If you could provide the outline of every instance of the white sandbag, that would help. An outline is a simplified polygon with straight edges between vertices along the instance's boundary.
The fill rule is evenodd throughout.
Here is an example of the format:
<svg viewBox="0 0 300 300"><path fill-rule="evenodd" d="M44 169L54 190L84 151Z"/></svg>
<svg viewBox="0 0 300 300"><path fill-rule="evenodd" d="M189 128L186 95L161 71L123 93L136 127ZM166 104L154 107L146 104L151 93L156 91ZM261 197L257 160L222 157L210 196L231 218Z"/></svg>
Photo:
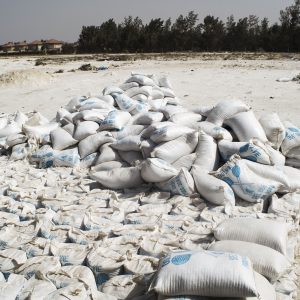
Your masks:
<svg viewBox="0 0 300 300"><path fill-rule="evenodd" d="M143 140L140 145L140 150L144 159L149 158L151 157L151 153L155 148L157 145L156 143L149 139L147 140Z"/></svg>
<svg viewBox="0 0 300 300"><path fill-rule="evenodd" d="M266 246L278 251L284 255L286 254L287 242L288 229L287 224L265 219L257 219L249 217L247 218L232 218L224 221L218 225L214 232L215 238L218 240L236 240L248 242L255 243Z"/></svg>
<svg viewBox="0 0 300 300"><path fill-rule="evenodd" d="M108 249L104 247L97 247L90 252L87 256L86 262L88 267L93 271L95 278L97 286L100 286L111 278L120 274L125 260L125 257L124 257L115 251Z"/></svg>
<svg viewBox="0 0 300 300"><path fill-rule="evenodd" d="M110 106L114 106L115 102L114 98L110 95L105 95L101 96L98 96L96 97L103 101L110 105Z"/></svg>
<svg viewBox="0 0 300 300"><path fill-rule="evenodd" d="M24 144L19 144L12 147L12 152L10 156L10 160L15 160L13 161L25 159L26 158L28 154L27 145L26 143L22 143Z"/></svg>
<svg viewBox="0 0 300 300"><path fill-rule="evenodd" d="M133 87L137 87L140 85L136 82L130 82L128 83L124 83L119 86L119 88L123 90L124 91L128 91L126 90L133 88Z"/></svg>
<svg viewBox="0 0 300 300"><path fill-rule="evenodd" d="M183 156L171 164L178 170L179 170L184 167L185 168L189 171L191 169L194 162L196 158L196 153L194 153L187 155Z"/></svg>
<svg viewBox="0 0 300 300"><path fill-rule="evenodd" d="M20 292L26 283L26 279L21 275L13 274L13 273L9 275L8 279L0 282L0 299L7 300L12 300L17 299L17 297Z"/></svg>
<svg viewBox="0 0 300 300"><path fill-rule="evenodd" d="M191 110L195 113L197 113L205 117L207 117L210 112L211 112L214 107L214 105L210 105L206 106L202 106L194 108Z"/></svg>
<svg viewBox="0 0 300 300"><path fill-rule="evenodd" d="M150 137L154 132L154 131L163 127L170 126L175 126L175 124L173 122L165 121L163 122L154 123L148 126L142 131L141 136L144 138L150 138Z"/></svg>
<svg viewBox="0 0 300 300"><path fill-rule="evenodd" d="M164 98L164 94L162 90L160 88L156 87L155 86L151 92L150 96L152 100L162 99Z"/></svg>
<svg viewBox="0 0 300 300"><path fill-rule="evenodd" d="M146 111L148 112L142 112L138 114L135 115L132 121L132 124L147 125L149 125L153 123L160 122L163 120L164 116L161 112L152 112Z"/></svg>
<svg viewBox="0 0 300 300"><path fill-rule="evenodd" d="M194 130L188 127L184 126L180 126L172 124L173 125L169 125L159 128L158 128L152 132L151 137L150 135L151 140L157 143L165 142L173 140L181 136L182 135L194 132Z"/></svg>
<svg viewBox="0 0 300 300"><path fill-rule="evenodd" d="M133 136L138 135L140 135L142 132L146 127L147 126L139 125L126 125L128 126L124 127L119 131L115 131L111 132L112 136L117 139L121 139L125 137L133 135Z"/></svg>
<svg viewBox="0 0 300 300"><path fill-rule="evenodd" d="M71 265L82 265L90 249L87 245L82 245L71 243L60 243L54 240L51 243L50 250L52 255L56 257L59 257L60 262L62 266Z"/></svg>
<svg viewBox="0 0 300 300"><path fill-rule="evenodd" d="M138 187L143 184L143 181L141 177L140 170L138 167L130 167L128 168L118 168L107 171L99 171L94 173L90 173L90 177L95 180L102 184L104 186L108 188L115 189L120 189Z"/></svg>
<svg viewBox="0 0 300 300"><path fill-rule="evenodd" d="M74 136L72 137L78 141L80 141L89 136L96 133L99 126L96 122L90 121L85 121L78 123L75 129Z"/></svg>
<svg viewBox="0 0 300 300"><path fill-rule="evenodd" d="M250 107L241 101L237 100L224 100L220 102L208 113L207 117L207 121L212 123L218 126L222 126L224 121L234 116L239 113L244 112L250 111Z"/></svg>
<svg viewBox="0 0 300 300"><path fill-rule="evenodd" d="M43 125L31 126L27 125L23 125L23 130L27 136L31 136L35 138L39 141L42 141L45 136L49 135L51 131L55 130L59 125L59 123L50 123Z"/></svg>
<svg viewBox="0 0 300 300"><path fill-rule="evenodd" d="M6 115L2 116L1 114L0 121L0 130L6 127L8 123L8 117Z"/></svg>
<svg viewBox="0 0 300 300"><path fill-rule="evenodd" d="M191 173L194 179L197 190L202 197L208 201L217 205L224 205L228 204L235 205L235 197L233 191L229 185L224 181L217 178L211 175L205 170L201 167L197 166L193 166Z"/></svg>
<svg viewBox="0 0 300 300"><path fill-rule="evenodd" d="M300 129L291 123L292 122L285 121L284 123L286 134L285 132L285 137L281 145L281 150L283 154L287 156L290 150L294 149L292 148L300 147Z"/></svg>
<svg viewBox="0 0 300 300"><path fill-rule="evenodd" d="M111 147L114 149L122 151L140 151L141 137L138 135L134 136L128 136L118 140L111 144Z"/></svg>
<svg viewBox="0 0 300 300"><path fill-rule="evenodd" d="M13 135L9 135L6 140L6 147L10 148L11 147L16 146L14 145L25 143L27 141L27 137L25 135L21 134L15 134Z"/></svg>
<svg viewBox="0 0 300 300"><path fill-rule="evenodd" d="M181 157L185 155L191 154L195 149L198 143L198 132L192 132L194 133L187 134L179 137L171 141L158 145L151 154L152 157L154 157L162 159L168 162L172 163L179 159Z"/></svg>
<svg viewBox="0 0 300 300"><path fill-rule="evenodd" d="M162 111L163 108L168 104L168 100L165 98L163 99L154 99L156 100L149 99L147 100L149 105L150 105L150 108L155 111Z"/></svg>
<svg viewBox="0 0 300 300"><path fill-rule="evenodd" d="M95 152L86 156L82 159L81 158L80 164L80 168L88 168L97 164L97 160L99 156L99 153L97 152Z"/></svg>
<svg viewBox="0 0 300 300"><path fill-rule="evenodd" d="M170 119L173 115L181 113L185 113L189 111L185 108L181 106L167 105L165 106L163 106L160 110L164 115L167 119Z"/></svg>
<svg viewBox="0 0 300 300"><path fill-rule="evenodd" d="M219 161L219 157L217 144L213 137L209 136L209 135L202 131L200 131L199 134L198 144L195 150L196 158L193 165L202 168L203 170L210 171L214 170L218 167Z"/></svg>
<svg viewBox="0 0 300 300"><path fill-rule="evenodd" d="M182 112L174 114L169 118L169 121L173 122L178 125L185 126L193 128L195 128L191 126L195 123L201 122L203 117L199 114L198 114L191 112Z"/></svg>
<svg viewBox="0 0 300 300"><path fill-rule="evenodd" d="M161 261L159 270L156 278L153 284L153 287L157 293L165 295L191 295L220 297L239 297L256 296L258 293L255 282L251 261L247 257L243 257L237 254L233 254L224 252L204 251L195 252L191 251L178 251L170 254Z"/></svg>
<svg viewBox="0 0 300 300"><path fill-rule="evenodd" d="M257 297L252 297L234 298L234 300L257 300L261 299L268 300L273 300L278 298L276 295L275 288L269 282L265 277L256 272L254 272L254 277L257 289L259 296ZM233 300L233 298L221 297L211 297L183 296L167 296L165 297L161 295L160 294L157 300Z"/></svg>
<svg viewBox="0 0 300 300"><path fill-rule="evenodd" d="M24 285L21 291L18 295L17 299L20 300L28 300L26 299L36 300L43 299L51 293L57 290L54 284L47 280L39 279L32 277L24 284Z"/></svg>
<svg viewBox="0 0 300 300"><path fill-rule="evenodd" d="M104 171L108 171L113 169L120 168L129 167L129 164L125 163L127 162L115 161L110 161L102 163L101 163L94 166L91 170L93 172Z"/></svg>
<svg viewBox="0 0 300 300"><path fill-rule="evenodd" d="M135 297L144 295L146 291L146 287L145 284L142 279L139 275L120 275L113 278L112 278L106 282L101 286L101 291L110 295L114 296L118 299L121 300L130 299L134 299Z"/></svg>
<svg viewBox="0 0 300 300"><path fill-rule="evenodd" d="M114 86L113 85L111 86L105 87L102 92L103 95L108 95L116 93L117 94L122 94L124 92L120 87Z"/></svg>
<svg viewBox="0 0 300 300"><path fill-rule="evenodd" d="M160 182L168 180L177 175L179 171L170 164L167 162L161 159L155 158L148 158L142 163L141 170L141 175L143 179L147 182Z"/></svg>
<svg viewBox="0 0 300 300"><path fill-rule="evenodd" d="M151 95L152 90L152 86L142 86L140 87L133 87L129 89L127 89L125 93L128 97L132 98L132 97L137 95L139 94L143 94L148 97Z"/></svg>
<svg viewBox="0 0 300 300"><path fill-rule="evenodd" d="M66 109L62 107L57 111L56 116L55 118L56 122L62 122L63 124L63 120L65 116L69 116L70 114L70 112Z"/></svg>
<svg viewBox="0 0 300 300"><path fill-rule="evenodd" d="M292 167L286 166L281 166L280 168L283 172L288 178L289 182L289 192L293 192L297 190L300 190L300 170Z"/></svg>
<svg viewBox="0 0 300 300"><path fill-rule="evenodd" d="M143 159L143 156L141 152L135 151L121 151L119 150L118 152L122 160L128 163L128 164L132 166L136 166L140 164L140 163Z"/></svg>
<svg viewBox="0 0 300 300"><path fill-rule="evenodd" d="M274 281L284 273L290 266L290 264L286 257L279 252L272 249L268 247L254 243L242 241L223 240L212 244L209 248L210 251L219 251L236 253L240 255L248 257L251 261L253 265L253 269L260 274Z"/></svg>
<svg viewBox="0 0 300 300"><path fill-rule="evenodd" d="M54 271L60 268L61 267L59 257L47 256L36 256L38 257L33 257L28 259L23 265L18 268L16 272L25 276L26 279L28 279L35 275L35 274L40 272L40 273L44 275L48 272L50 271Z"/></svg>
<svg viewBox="0 0 300 300"><path fill-rule="evenodd" d="M169 180L164 182L156 183L157 187L160 189L171 193L177 195L189 196L195 193L195 185L194 180L190 173L184 168L182 168L178 174Z"/></svg>
<svg viewBox="0 0 300 300"><path fill-rule="evenodd" d="M1 250L0 253L0 271L3 272L7 272L14 273L15 269L17 269L20 265L24 264L27 260L26 252L19 250L10 248L10 249Z"/></svg>
<svg viewBox="0 0 300 300"><path fill-rule="evenodd" d="M103 145L102 145L99 150L100 153L99 156L96 161L95 164L96 165L106 162L113 161L120 161L120 157L117 151L110 146L113 144L108 143Z"/></svg>
<svg viewBox="0 0 300 300"><path fill-rule="evenodd" d="M160 261L156 258L150 256L136 255L128 254L126 260L124 264L124 269L127 274L129 274L144 275L153 273L157 270L159 262Z"/></svg>
<svg viewBox="0 0 300 300"><path fill-rule="evenodd" d="M104 101L95 97L91 98L89 98L80 103L80 104L77 108L79 111L95 109L113 109L113 107L111 105Z"/></svg>
<svg viewBox="0 0 300 300"><path fill-rule="evenodd" d="M78 105L85 100L86 100L86 97L84 96L78 96L73 98L72 98L65 107L65 109L66 109L70 112L74 112L78 106Z"/></svg>
<svg viewBox="0 0 300 300"><path fill-rule="evenodd" d="M99 130L103 131L106 130L120 130L128 123L131 118L131 116L127 111L123 111L113 110L115 111L111 111L101 124Z"/></svg>
<svg viewBox="0 0 300 300"><path fill-rule="evenodd" d="M272 143L275 149L279 149L285 137L285 128L280 119L277 113L267 113L269 114L264 114L259 120L259 121L263 128L269 141Z"/></svg>
<svg viewBox="0 0 300 300"><path fill-rule="evenodd" d="M263 142L267 142L267 138L265 133L261 125L255 116L253 111L251 109L250 111L242 112L237 114L233 117L226 119L225 124L229 126L234 132L240 142L247 142L253 138L257 138ZM248 125L251 124L251 126Z"/></svg>
<svg viewBox="0 0 300 300"><path fill-rule="evenodd" d="M138 94L132 97L133 100L141 101L145 102L143 101L149 101L147 100L151 98L143 94Z"/></svg>
<svg viewBox="0 0 300 300"><path fill-rule="evenodd" d="M37 112L36 112L26 121L25 125L32 126L44 125L49 124L49 120L44 116L41 113Z"/></svg>
<svg viewBox="0 0 300 300"><path fill-rule="evenodd" d="M57 290L51 293L42 300L54 300L52 299L62 300L64 299L73 300L90 299L90 293L85 287L83 283L77 282L68 285Z"/></svg>
<svg viewBox="0 0 300 300"><path fill-rule="evenodd" d="M148 112L150 108L150 106L147 102L147 100L142 100L138 99L136 102L136 104L133 110L129 112L133 115L135 115Z"/></svg>
<svg viewBox="0 0 300 300"><path fill-rule="evenodd" d="M175 98L175 94L173 90L171 88L165 87L161 87L161 91L163 92L164 97L170 97Z"/></svg>
<svg viewBox="0 0 300 300"><path fill-rule="evenodd" d="M1 129L0 130L0 138L5 137L16 134L21 133L22 130L21 129L17 123L13 121L11 121L11 122Z"/></svg>
<svg viewBox="0 0 300 300"><path fill-rule="evenodd" d="M152 215L157 215L157 216L170 213L172 206L170 203L163 203L161 204L146 204L142 205L138 208L138 212L140 212L144 214L148 214L150 211Z"/></svg>
<svg viewBox="0 0 300 300"><path fill-rule="evenodd" d="M57 167L74 167L79 165L80 161L80 157L78 152L78 148L76 146L76 148L59 151L56 151L54 155L53 165Z"/></svg>
<svg viewBox="0 0 300 300"><path fill-rule="evenodd" d="M128 78L125 82L126 83L135 82L139 84L139 85L146 86L153 86L155 85L152 79L144 75L140 74L136 74Z"/></svg>
<svg viewBox="0 0 300 300"><path fill-rule="evenodd" d="M113 94L114 98L117 104L120 109L120 110L130 112L134 110L137 104L137 102L138 101L134 100L125 94Z"/></svg>
<svg viewBox="0 0 300 300"><path fill-rule="evenodd" d="M167 76L163 76L159 78L159 81L158 79L159 85L160 87L164 87L172 89L172 86L170 81L168 77Z"/></svg>
<svg viewBox="0 0 300 300"><path fill-rule="evenodd" d="M39 162L43 159L48 157L49 158L53 157L55 152L51 146L49 145L45 145L31 154L30 159L33 162Z"/></svg>
<svg viewBox="0 0 300 300"><path fill-rule="evenodd" d="M75 129L75 125L71 123L70 123L62 127L65 131L66 131L72 136L73 136Z"/></svg>
<svg viewBox="0 0 300 300"><path fill-rule="evenodd" d="M81 159L92 153L97 152L100 146L104 145L102 144L110 143L114 142L114 139L110 133L106 131L103 131L90 136L89 136L78 143L78 148Z"/></svg>
<svg viewBox="0 0 300 300"><path fill-rule="evenodd" d="M100 123L103 121L110 111L115 110L110 108L111 109L99 109L83 110L76 114L72 119L73 123L76 124L82 121L93 121L99 123Z"/></svg>
<svg viewBox="0 0 300 300"><path fill-rule="evenodd" d="M279 169L272 166L258 164L248 160L242 159L237 155L233 155L229 161L213 173L214 176L226 182L238 196L247 201L252 202L259 202L266 199L279 190L289 190L289 182L287 176Z"/></svg>
<svg viewBox="0 0 300 300"><path fill-rule="evenodd" d="M18 125L21 129L23 125L28 121L28 117L23 113L19 111L17 111L16 115L14 119L14 120Z"/></svg>
<svg viewBox="0 0 300 300"><path fill-rule="evenodd" d="M60 127L50 132L50 134L52 146L54 150L63 150L69 147L78 143L78 141L74 139L73 138L67 131Z"/></svg>
<svg viewBox="0 0 300 300"><path fill-rule="evenodd" d="M224 140L232 141L232 136L229 131L224 128L215 125L215 124L205 121L203 122L197 123L197 125L198 129L203 131L214 138L214 139L219 140L226 139Z"/></svg>

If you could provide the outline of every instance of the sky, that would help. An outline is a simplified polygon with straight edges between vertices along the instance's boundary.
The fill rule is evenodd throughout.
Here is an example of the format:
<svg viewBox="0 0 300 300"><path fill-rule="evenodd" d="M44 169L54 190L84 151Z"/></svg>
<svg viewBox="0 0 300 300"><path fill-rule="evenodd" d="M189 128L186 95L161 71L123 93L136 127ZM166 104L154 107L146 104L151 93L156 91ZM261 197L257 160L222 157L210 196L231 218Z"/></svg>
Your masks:
<svg viewBox="0 0 300 300"><path fill-rule="evenodd" d="M205 16L209 14L224 20L232 13L236 19L254 14L261 18L268 17L272 23L278 21L279 15L279 11L292 4L294 0L0 0L0 45L9 41L21 41L25 40L29 42L38 39L48 39L53 38L69 42L77 42L82 26L93 25L99 25L110 18L114 18L116 22L121 22L127 15L138 16L146 23L153 18L159 18L166 19L171 16L173 22L180 14L185 15L192 10L199 14L199 20L202 21Z"/></svg>

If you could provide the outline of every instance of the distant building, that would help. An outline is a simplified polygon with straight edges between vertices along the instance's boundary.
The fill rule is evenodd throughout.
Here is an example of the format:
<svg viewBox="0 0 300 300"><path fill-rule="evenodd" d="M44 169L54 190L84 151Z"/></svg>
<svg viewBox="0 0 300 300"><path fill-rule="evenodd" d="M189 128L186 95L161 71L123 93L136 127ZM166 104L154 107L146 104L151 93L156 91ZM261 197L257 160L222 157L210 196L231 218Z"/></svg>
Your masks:
<svg viewBox="0 0 300 300"><path fill-rule="evenodd" d="M29 44L28 50L32 52L39 52L41 51L43 46L43 42L39 40L36 40L30 43Z"/></svg>
<svg viewBox="0 0 300 300"><path fill-rule="evenodd" d="M27 41L12 43L14 42L9 42L3 45L0 45L0 50L1 48L4 53L11 53L22 52L26 53L31 52L35 53L36 52L41 52L43 51L51 53L61 53L62 51L63 45L66 44L62 41L61 41L54 39L50 39L48 40L35 40L30 43L25 42Z"/></svg>
<svg viewBox="0 0 300 300"><path fill-rule="evenodd" d="M64 43L64 42L53 39L49 39L44 42L45 48L47 51L52 52L60 52L62 51L62 47Z"/></svg>
<svg viewBox="0 0 300 300"><path fill-rule="evenodd" d="M19 52L27 52L28 50L28 45L26 41L22 41L24 42L18 42L14 43L14 51Z"/></svg>
<svg viewBox="0 0 300 300"><path fill-rule="evenodd" d="M3 51L4 52L8 53L9 52L13 52L15 50L15 46L13 42L9 42L5 44L1 46L1 47Z"/></svg>

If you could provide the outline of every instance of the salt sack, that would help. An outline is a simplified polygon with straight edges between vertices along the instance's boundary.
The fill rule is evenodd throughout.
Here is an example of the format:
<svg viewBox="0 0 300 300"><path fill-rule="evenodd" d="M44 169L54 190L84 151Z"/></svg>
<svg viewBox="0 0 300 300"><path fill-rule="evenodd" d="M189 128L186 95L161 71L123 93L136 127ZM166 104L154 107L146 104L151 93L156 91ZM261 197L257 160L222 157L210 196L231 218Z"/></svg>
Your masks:
<svg viewBox="0 0 300 300"><path fill-rule="evenodd" d="M257 289L259 296L257 297L252 297L234 298L234 300L261 300L259 299L268 300L272 300L277 299L275 288L269 282L265 277L256 272L254 272L254 277ZM186 296L166 296L159 295L158 299L156 300L233 300L232 298L216 297L208 297Z"/></svg>
<svg viewBox="0 0 300 300"><path fill-rule="evenodd" d="M73 138L67 131L60 127L56 129L52 131L51 131L50 135L52 146L54 150L63 150L78 143L78 141L74 139Z"/></svg>
<svg viewBox="0 0 300 300"><path fill-rule="evenodd" d="M190 171L196 158L196 153L191 153L193 154L186 155L182 157L175 161L172 165L178 170L179 170L184 167L185 168L189 171Z"/></svg>
<svg viewBox="0 0 300 300"><path fill-rule="evenodd" d="M178 174L178 170L172 166L172 165L165 161L161 159L155 158L148 158L142 163L141 170L141 175L143 179L147 182L160 182L165 181L170 179Z"/></svg>
<svg viewBox="0 0 300 300"><path fill-rule="evenodd" d="M253 269L257 272L273 281L283 274L290 266L290 264L286 257L279 252L274 250L270 248L259 244L241 241L223 240L212 244L209 248L210 251L220 251L236 253L240 255L248 257L251 261L253 265Z"/></svg>
<svg viewBox="0 0 300 300"><path fill-rule="evenodd" d="M131 114L126 111L125 111L114 110L110 112L101 124L99 129L100 131L109 130L120 130L128 123L131 118Z"/></svg>
<svg viewBox="0 0 300 300"><path fill-rule="evenodd" d="M155 279L152 285L155 291L160 294L168 296L181 295L190 295L220 297L240 297L257 296L258 292L256 286L251 262L248 257L243 257L237 254L223 252L205 251L178 251L170 254L161 261L159 270Z"/></svg>
<svg viewBox="0 0 300 300"><path fill-rule="evenodd" d="M140 169L137 167L130 167L126 168L117 168L107 171L102 171L94 172L90 173L90 177L95 180L102 184L104 186L113 189L120 189L137 187L143 184L143 181L141 175Z"/></svg>
<svg viewBox="0 0 300 300"><path fill-rule="evenodd" d="M151 157L154 157L162 159L168 162L172 163L179 159L181 157L185 155L191 154L195 149L197 145L198 141L198 134L199 133L196 132L188 134L179 137L171 141L164 143L161 144L156 147L151 154Z"/></svg>
<svg viewBox="0 0 300 300"><path fill-rule="evenodd" d="M172 194L178 195L189 196L195 193L195 185L194 180L192 176L188 171L187 169L183 168L182 168L178 174L172 178L167 181L156 183L156 186L160 189L164 191L170 192Z"/></svg>
<svg viewBox="0 0 300 300"><path fill-rule="evenodd" d="M57 123L49 123L47 124L34 126L30 126L26 124L23 125L23 130L26 135L29 136L33 137L37 139L37 141L42 142L43 139L50 134L50 132L54 130L59 127L59 124Z"/></svg>
<svg viewBox="0 0 300 300"><path fill-rule="evenodd" d="M220 102L217 105L211 109L207 116L207 121L212 123L218 126L222 126L224 121L234 116L239 113L244 112L250 111L250 107L241 101L237 100L224 100Z"/></svg>
<svg viewBox="0 0 300 300"><path fill-rule="evenodd" d="M285 137L281 145L281 150L283 154L287 156L287 157L300 159L300 133L300 129L291 123L292 122L285 121L284 123L286 134L285 132ZM296 153L291 153L294 152Z"/></svg>
<svg viewBox="0 0 300 300"><path fill-rule="evenodd" d="M9 275L8 279L0 282L0 299L6 300L10 300L17 299L18 294L19 294L26 283L26 279L21 275L13 274L13 273Z"/></svg>
<svg viewBox="0 0 300 300"><path fill-rule="evenodd" d="M235 205L235 197L232 189L226 182L219 179L211 175L205 170L198 166L193 166L191 173L194 179L197 190L201 196L208 201L217 205L223 205L228 204Z"/></svg>
<svg viewBox="0 0 300 300"><path fill-rule="evenodd" d="M71 284L67 285L69 286L63 287L51 293L47 296L42 299L44 300L51 300L56 299L60 300L67 299L73 300L90 299L90 293L85 287L83 283L78 282L76 283Z"/></svg>
<svg viewBox="0 0 300 300"><path fill-rule="evenodd" d="M259 120L259 121L263 128L269 141L273 144L274 148L278 150L280 147L285 137L285 128L281 121L280 120L279 116L275 113L271 113L267 114L264 114Z"/></svg>
<svg viewBox="0 0 300 300"><path fill-rule="evenodd" d="M38 300L43 299L51 293L57 290L55 286L52 282L47 280L39 279L32 277L31 277L24 285L22 289L17 298L19 300L28 300L26 299L34 300Z"/></svg>
<svg viewBox="0 0 300 300"><path fill-rule="evenodd" d="M110 143L114 142L114 139L109 132L103 131L87 137L79 142L78 147L79 153L81 158L83 158L92 153L96 152L100 146L104 145L102 144Z"/></svg>
<svg viewBox="0 0 300 300"><path fill-rule="evenodd" d="M218 225L214 232L214 235L217 240L235 240L248 242L255 243L269 247L285 255L287 250L287 241L288 229L287 224L265 219L256 219L248 217L244 218L232 218L224 221Z"/></svg>
<svg viewBox="0 0 300 300"><path fill-rule="evenodd" d="M253 111L251 109L250 111L238 113L233 117L230 118L225 121L225 125L229 126L234 132L240 142L248 142L251 138L256 138L262 141L262 142L266 142L267 138L265 133L261 125L257 119L256 118Z"/></svg>
<svg viewBox="0 0 300 300"><path fill-rule="evenodd" d="M74 136L73 134L74 139L78 141L82 140L87 137L93 134L96 134L96 132L99 127L99 126L96 122L90 121L85 121L78 123L75 129Z"/></svg>
<svg viewBox="0 0 300 300"><path fill-rule="evenodd" d="M168 124L170 125L162 126L154 130L150 137L152 141L156 143L167 142L175 139L185 134L192 133L194 130L190 128L185 126L181 126L173 124Z"/></svg>
<svg viewBox="0 0 300 300"><path fill-rule="evenodd" d="M194 123L196 123L202 121L202 116L199 114L198 114L191 112L180 112L182 113L177 113L173 115L169 118L169 121L182 126L192 127Z"/></svg>
<svg viewBox="0 0 300 300"><path fill-rule="evenodd" d="M196 158L192 166L196 166L201 168L204 170L210 171L215 170L216 167L218 167L219 159L218 149L217 144L214 139L214 138L208 135L202 131L199 132L199 137L198 144L195 150L196 156Z"/></svg>
<svg viewBox="0 0 300 300"><path fill-rule="evenodd" d="M10 136L8 135L18 134L22 132L21 128L19 126L16 122L12 121L4 127L0 129L0 138Z"/></svg>
<svg viewBox="0 0 300 300"><path fill-rule="evenodd" d="M280 190L289 190L289 182L287 176L282 171L271 166L259 164L248 160L242 159L236 154L232 158L215 172L212 174L216 177L226 182L241 199L251 202L260 202L261 200L265 200L270 196Z"/></svg>
<svg viewBox="0 0 300 300"><path fill-rule="evenodd" d="M204 131L207 134L213 137L214 139L219 140L225 139L226 140L231 141L233 140L232 136L229 131L224 128L215 125L215 124L205 121L197 124L197 128L200 130Z"/></svg>
<svg viewBox="0 0 300 300"><path fill-rule="evenodd" d="M138 275L120 275L112 278L104 283L101 287L101 291L115 297L120 300L127 299L134 299L134 297L141 296L145 294L146 287L144 283L142 278Z"/></svg>

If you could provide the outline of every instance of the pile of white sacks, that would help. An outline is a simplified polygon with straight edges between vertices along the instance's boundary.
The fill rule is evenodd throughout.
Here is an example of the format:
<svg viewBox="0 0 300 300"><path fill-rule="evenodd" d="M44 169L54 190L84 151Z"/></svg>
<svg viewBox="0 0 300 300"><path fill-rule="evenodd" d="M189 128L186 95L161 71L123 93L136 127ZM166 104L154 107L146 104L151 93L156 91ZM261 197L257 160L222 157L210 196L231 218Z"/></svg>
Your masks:
<svg viewBox="0 0 300 300"><path fill-rule="evenodd" d="M2 154L0 161L0 299L7 299L160 299L215 299L222 296L231 299L271 299L295 299L297 287L297 270L294 261L294 251L299 228L300 192L300 129L288 122L281 122L277 114L266 114L258 121L250 107L239 101L223 101L212 107L200 107L191 111L180 105L167 78L137 74L133 74L124 84L105 88L100 96L75 98L57 112L55 120L50 121L38 113L5 115L0 118L0 146Z"/></svg>

